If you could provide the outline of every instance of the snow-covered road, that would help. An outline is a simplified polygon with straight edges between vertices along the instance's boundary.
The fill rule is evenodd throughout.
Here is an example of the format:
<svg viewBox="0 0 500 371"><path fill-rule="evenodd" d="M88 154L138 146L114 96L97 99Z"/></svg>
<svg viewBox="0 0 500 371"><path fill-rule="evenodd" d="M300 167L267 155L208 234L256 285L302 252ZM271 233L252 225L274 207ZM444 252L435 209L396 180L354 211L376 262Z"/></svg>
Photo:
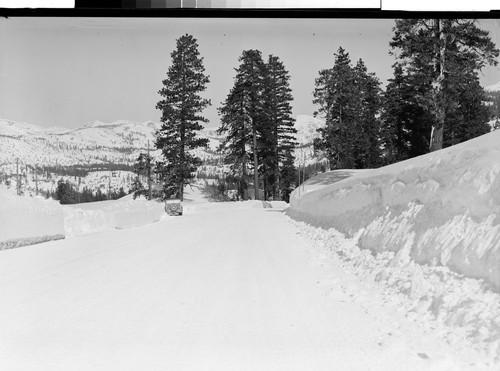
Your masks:
<svg viewBox="0 0 500 371"><path fill-rule="evenodd" d="M408 322L391 307L368 307L353 299L357 292L342 284L343 274L341 267L319 255L280 210L254 208L226 209L220 207L184 213L184 217L168 217L157 223L137 228L109 231L0 252L0 370L390 370L461 369L467 365L467 353L460 354L435 336Z"/></svg>

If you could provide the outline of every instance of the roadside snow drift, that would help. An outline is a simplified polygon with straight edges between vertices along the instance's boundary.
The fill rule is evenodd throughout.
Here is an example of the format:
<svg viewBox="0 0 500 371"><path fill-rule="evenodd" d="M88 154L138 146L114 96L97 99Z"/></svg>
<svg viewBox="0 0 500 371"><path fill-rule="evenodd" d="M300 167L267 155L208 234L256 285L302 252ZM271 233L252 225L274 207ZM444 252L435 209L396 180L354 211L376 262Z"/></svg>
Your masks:
<svg viewBox="0 0 500 371"><path fill-rule="evenodd" d="M148 201L144 198L133 199L129 196L118 200L97 202L64 206L64 228L67 237L72 237L78 235L105 231L107 230L128 228L141 226L153 223L159 221L164 212L164 206L162 202Z"/></svg>
<svg viewBox="0 0 500 371"><path fill-rule="evenodd" d="M394 252L397 259L404 261L410 259L419 264L448 267L453 271L468 277L483 279L500 291L500 220L497 216L500 212L500 131L496 131L455 146L439 151L378 169L361 171L343 170L332 171L311 179L292 193L288 212L292 217L327 229L333 227L350 237L356 236L358 245L375 253Z"/></svg>
<svg viewBox="0 0 500 371"><path fill-rule="evenodd" d="M163 202L149 201L142 197L135 199L130 195L117 200L106 201L68 205L62 205L51 199L47 200L42 197L18 196L6 188L0 188L0 250L28 245L52 240L105 231L143 226L159 221L162 217L166 217ZM190 198L184 204L184 209L187 214L231 209L234 210L254 208L284 208L287 203L275 201L271 202L257 201L210 203L196 193L186 193Z"/></svg>
<svg viewBox="0 0 500 371"><path fill-rule="evenodd" d="M51 200L47 200L42 197L19 197L4 188L0 188L0 249L17 247L64 237L64 232L63 215L61 207L58 202Z"/></svg>
<svg viewBox="0 0 500 371"><path fill-rule="evenodd" d="M4 188L0 188L0 249L5 249L23 246L68 237L116 229L128 228L141 226L159 221L164 213L163 202L151 202L141 198L134 200L129 196L118 200L70 205L60 205L58 201L41 197L19 196Z"/></svg>

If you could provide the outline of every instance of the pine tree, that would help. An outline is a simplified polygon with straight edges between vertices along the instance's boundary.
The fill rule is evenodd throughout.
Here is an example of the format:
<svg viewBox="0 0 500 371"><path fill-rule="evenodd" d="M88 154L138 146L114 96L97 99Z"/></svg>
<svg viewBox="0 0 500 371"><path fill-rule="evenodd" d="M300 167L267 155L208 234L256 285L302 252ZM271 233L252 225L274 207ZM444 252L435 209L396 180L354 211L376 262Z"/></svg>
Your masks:
<svg viewBox="0 0 500 371"><path fill-rule="evenodd" d="M320 105L319 113L325 117L326 121L325 127L317 130L322 136L314 141L314 147L316 151L324 151L330 163L335 168L365 168L379 166L381 157L380 144L381 129L379 120L380 100L380 82L373 73L369 73L363 61L359 60L355 67L351 66L349 55L341 46L335 56L335 63L331 69L320 71L319 76L316 80L313 103Z"/></svg>
<svg viewBox="0 0 500 371"><path fill-rule="evenodd" d="M268 61L265 66L263 101L262 133L261 138L262 176L264 180L265 187L265 195L277 199L284 186L287 190L290 186L288 179L282 180L289 172L289 164L294 162L293 150L296 146L296 141L294 135L297 132L294 126L295 121L292 115L291 101L293 100L289 86L289 81L290 77L283 64L278 57L270 55Z"/></svg>
<svg viewBox="0 0 500 371"><path fill-rule="evenodd" d="M77 198L78 196L76 192L71 184L68 180L65 183L61 178L58 182L58 184L54 197L55 199L60 201L60 204L73 204L77 203Z"/></svg>
<svg viewBox="0 0 500 371"><path fill-rule="evenodd" d="M486 64L497 65L496 59L499 53L487 32L477 27L475 20L446 19L401 19L396 21L393 38L390 44L396 56L411 73L416 73L426 77L425 84L430 86L422 98L425 108L431 112L433 116L430 144L430 151L441 149L443 145L443 138L447 112L457 106L457 101L449 94L450 76L464 68L467 72L481 70Z"/></svg>
<svg viewBox="0 0 500 371"><path fill-rule="evenodd" d="M254 180L255 198L258 199L259 180L258 175L259 162L258 143L263 132L263 109L262 98L263 92L264 64L259 50L248 50L243 52L239 59L240 65L236 70L234 85L219 110L221 118L221 127L216 131L220 135L225 135L225 139L221 144L220 150L225 154L226 161L232 164L233 174L238 177L238 193L240 198L247 199L249 179L248 172L249 165L253 165L254 171Z"/></svg>
<svg viewBox="0 0 500 371"><path fill-rule="evenodd" d="M355 89L357 92L358 116L355 122L356 131L354 148L355 168L372 168L380 166L381 162L381 154L380 145L381 127L379 118L379 114L381 103L381 95L380 82L374 73L369 73L362 59L360 59L354 68L355 82Z"/></svg>
<svg viewBox="0 0 500 371"><path fill-rule="evenodd" d="M418 81L420 77L418 74L408 75L403 68L398 62L393 65L394 71L394 77L390 79L383 97L382 124L382 128L381 135L383 147L383 164L389 164L427 153L429 149L430 134L430 130L432 119L431 113L425 110L419 100L419 96L422 96L422 90L425 90L425 85Z"/></svg>
<svg viewBox="0 0 500 371"><path fill-rule="evenodd" d="M324 150L331 164L336 168L355 168L354 153L354 134L353 127L357 113L356 110L356 93L354 83L355 76L354 75L349 55L341 46L335 56L335 63L332 69L320 71L320 76L316 80L316 87L314 91L314 98L313 103L320 105L319 113L324 115L326 119L326 123L325 127L318 130L321 135L314 143L315 150Z"/></svg>
<svg viewBox="0 0 500 371"><path fill-rule="evenodd" d="M210 101L200 96L209 82L209 77L204 74L203 58L199 56L197 40L186 34L178 39L176 49L171 53L172 63L167 72L167 77L163 82L163 87L158 93L164 98L158 102L156 108L162 110L161 127L156 134L156 147L161 150L165 162L164 167L164 197L168 198L173 196L182 200L184 186L191 183L197 168L201 163L200 159L192 154L193 149L208 146L208 139L197 137L196 133L204 127L200 123L209 121L200 115L203 109L210 105Z"/></svg>

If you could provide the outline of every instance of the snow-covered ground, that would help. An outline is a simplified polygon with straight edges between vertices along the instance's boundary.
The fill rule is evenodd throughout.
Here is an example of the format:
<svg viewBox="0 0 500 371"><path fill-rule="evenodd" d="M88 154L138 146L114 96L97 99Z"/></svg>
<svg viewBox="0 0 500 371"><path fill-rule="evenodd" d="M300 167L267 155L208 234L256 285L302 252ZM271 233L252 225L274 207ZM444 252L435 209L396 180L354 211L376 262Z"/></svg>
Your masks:
<svg viewBox="0 0 500 371"><path fill-rule="evenodd" d="M194 186L187 194L186 211L183 217L166 217L155 223L135 228L111 230L0 252L0 325L0 369L15 370L369 370L436 370L497 369L481 352L459 341L449 345L440 331L410 320L395 298L384 296L378 283L360 280L349 268L317 244L320 232L290 219L281 212L284 204L267 205L263 202L209 203Z"/></svg>

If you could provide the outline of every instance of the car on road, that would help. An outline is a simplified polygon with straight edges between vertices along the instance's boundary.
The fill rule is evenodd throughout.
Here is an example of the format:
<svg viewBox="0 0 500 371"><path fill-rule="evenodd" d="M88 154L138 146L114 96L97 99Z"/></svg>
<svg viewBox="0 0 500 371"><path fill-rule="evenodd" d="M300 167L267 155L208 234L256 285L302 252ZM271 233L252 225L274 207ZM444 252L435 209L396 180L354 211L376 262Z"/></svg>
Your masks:
<svg viewBox="0 0 500 371"><path fill-rule="evenodd" d="M183 212L183 209L181 200L177 199L169 199L165 201L165 212L170 215L175 215L182 216Z"/></svg>

